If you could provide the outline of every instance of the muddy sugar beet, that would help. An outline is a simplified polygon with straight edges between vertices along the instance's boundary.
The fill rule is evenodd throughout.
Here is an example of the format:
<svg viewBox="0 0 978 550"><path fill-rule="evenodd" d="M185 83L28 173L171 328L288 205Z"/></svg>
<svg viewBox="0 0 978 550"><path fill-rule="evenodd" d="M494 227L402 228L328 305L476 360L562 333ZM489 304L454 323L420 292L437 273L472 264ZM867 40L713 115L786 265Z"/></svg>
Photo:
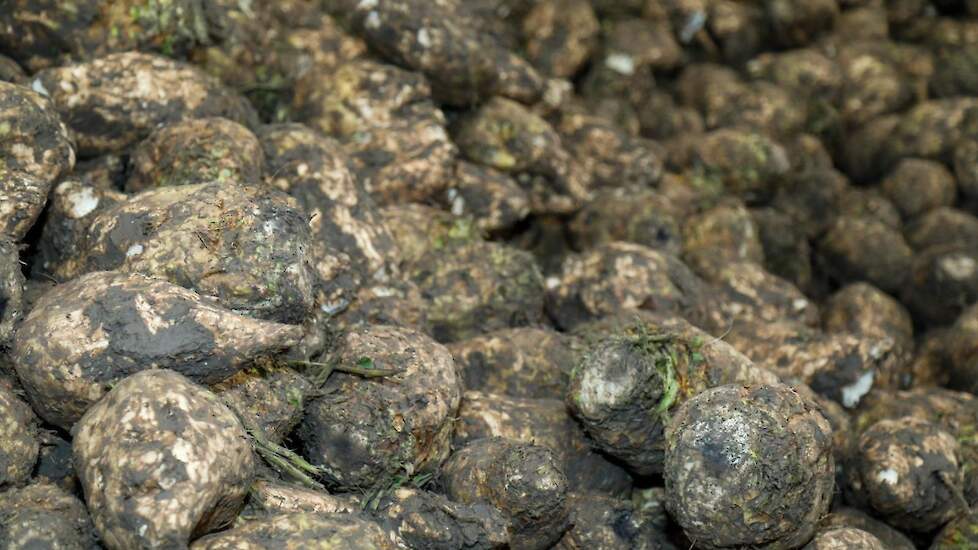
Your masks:
<svg viewBox="0 0 978 550"><path fill-rule="evenodd" d="M667 429L664 474L669 510L691 538L707 548L735 547L744 545L762 548L796 548L811 538L821 517L827 512L834 486L830 425L810 403L788 387L776 384L756 386L727 385L705 391L681 406Z"/></svg>
<svg viewBox="0 0 978 550"><path fill-rule="evenodd" d="M432 550L911 549L974 548L978 479L978 0L290 0L0 0L0 548L299 548Z"/></svg>
<svg viewBox="0 0 978 550"><path fill-rule="evenodd" d="M392 370L392 376L366 379L355 375L338 373L329 377L322 396L310 402L298 431L305 444L305 452L312 463L322 466L335 486L346 488L371 487L390 482L394 476L432 473L449 454L452 422L459 406L460 388L454 363L447 349L430 338L413 330L390 326L375 325L350 331L338 341L335 350L327 360L343 365L368 364L375 368Z"/></svg>
<svg viewBox="0 0 978 550"><path fill-rule="evenodd" d="M307 317L314 304L315 277L307 250L311 247L309 226L304 215L285 194L271 188L210 183L157 188L133 195L126 201L106 210L93 219L85 237L88 251L83 269L87 271L117 270L157 277L215 298L224 306L256 318L297 324ZM75 275L61 272L62 277Z"/></svg>
<svg viewBox="0 0 978 550"><path fill-rule="evenodd" d="M140 275L114 272L95 272L54 288L40 299L18 332L13 351L16 366L28 397L46 421L68 429L118 381L133 373L152 368L171 368L205 385L220 382L261 356L273 354L297 343L302 334L299 327L256 320L233 313L184 288Z"/></svg>
<svg viewBox="0 0 978 550"><path fill-rule="evenodd" d="M254 474L255 460L251 446L240 421L214 394L177 373L166 370L149 370L134 375L117 384L110 393L87 412L74 431L74 460L89 509L100 537L110 548L125 548L158 546L185 547L191 539L231 524L243 504Z"/></svg>
<svg viewBox="0 0 978 550"><path fill-rule="evenodd" d="M612 328L609 333L600 333L584 354L572 373L565 399L570 410L580 422L596 448L622 462L634 472L643 475L662 472L666 439L663 432L673 423L672 415L680 404L705 389L728 383L761 383L778 381L773 374L755 366L745 357L723 342L710 339L707 335L682 321L660 319L657 326L635 321Z"/></svg>
<svg viewBox="0 0 978 550"><path fill-rule="evenodd" d="M447 494L451 499L465 503L487 503L495 507L510 520L508 531L513 547L532 549L549 548L569 526L569 509L566 501L567 483L554 453L547 448L497 437L474 440L453 455L444 467L443 474Z"/></svg>

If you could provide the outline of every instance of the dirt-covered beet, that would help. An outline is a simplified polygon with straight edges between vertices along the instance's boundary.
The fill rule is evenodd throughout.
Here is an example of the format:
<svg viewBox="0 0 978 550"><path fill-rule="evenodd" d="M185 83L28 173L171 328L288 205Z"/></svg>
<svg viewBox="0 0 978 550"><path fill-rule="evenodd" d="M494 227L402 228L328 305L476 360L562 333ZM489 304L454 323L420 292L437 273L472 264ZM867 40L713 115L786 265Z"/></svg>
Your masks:
<svg viewBox="0 0 978 550"><path fill-rule="evenodd" d="M36 74L30 86L41 94L48 96L67 126L80 154L88 156L123 150L146 137L159 125L186 119L219 116L251 126L256 125L257 117L252 106L241 96L226 88L216 79L207 75L195 67L160 56L135 52L113 53L91 61L46 69Z"/></svg>
<svg viewBox="0 0 978 550"><path fill-rule="evenodd" d="M435 250L421 258L406 274L417 286L428 305L427 317L434 337L441 342L452 342L501 329L535 325L542 322L544 315L544 280L532 254L503 244L492 242L472 242L462 246Z"/></svg>
<svg viewBox="0 0 978 550"><path fill-rule="evenodd" d="M721 129L708 134L695 146L694 155L695 178L703 185L719 187L749 202L761 201L773 195L775 182L788 171L790 166L785 150L777 143L760 133L730 129Z"/></svg>
<svg viewBox="0 0 978 550"><path fill-rule="evenodd" d="M536 5L526 15L522 22L525 36L525 47L528 60L543 73L552 76L568 78L573 76L590 57L598 42L599 23L590 2L570 0L547 0Z"/></svg>
<svg viewBox="0 0 978 550"><path fill-rule="evenodd" d="M748 210L739 200L728 200L687 217L682 223L683 241L683 258L696 272L705 277L712 278L719 267L731 262L746 261L760 263L764 262L764 252L758 231Z"/></svg>
<svg viewBox="0 0 978 550"><path fill-rule="evenodd" d="M327 369L332 364L394 372L390 376L367 378L340 372L332 374L323 389L323 395L309 402L298 433L310 462L325 469L329 483L348 490L367 489L390 484L393 478L433 472L449 454L453 418L458 408L461 389L452 357L446 348L425 335L409 329L378 325L354 329L342 336L324 360Z"/></svg>
<svg viewBox="0 0 978 550"><path fill-rule="evenodd" d="M151 134L133 150L130 160L130 173L124 186L127 192L136 192L161 186L187 185L217 181L226 182L259 183L264 171L264 156L258 140L250 130L236 122L218 116L180 121L162 127Z"/></svg>
<svg viewBox="0 0 978 550"><path fill-rule="evenodd" d="M453 249L466 244L485 240L471 218L465 217L458 217L434 207L416 203L410 203L384 207L380 211L381 218L389 230L398 250L403 267L408 270L419 263L428 254L445 249Z"/></svg>
<svg viewBox="0 0 978 550"><path fill-rule="evenodd" d="M390 283L390 278L397 274L400 255L391 234L361 182L349 169L350 160L339 143L299 124L274 124L261 127L258 133L268 165L267 183L280 189L295 199L308 216L312 237L311 256L323 286L317 299L320 310L329 313L341 303L354 301L353 294L360 285Z"/></svg>
<svg viewBox="0 0 978 550"><path fill-rule="evenodd" d="M849 408L855 407L873 387L898 387L906 373L902 368L905 363L905 352L902 356L892 338L846 332L826 333L794 321L761 322L746 320L732 323L724 338L730 345L756 362L758 366L771 370L787 383L805 383L817 392Z"/></svg>
<svg viewBox="0 0 978 550"><path fill-rule="evenodd" d="M128 195L113 188L109 182L94 181L76 167L71 177L63 180L54 187L48 197L47 218L42 226L32 269L38 277L51 281L65 281L84 271L84 253L87 249L86 234L91 223L99 214L128 199Z"/></svg>
<svg viewBox="0 0 978 550"><path fill-rule="evenodd" d="M795 548L809 540L830 504L834 485L834 466L829 423L811 404L787 386L776 384L753 386L728 385L705 391L679 407L667 430L664 475L669 510L691 539L708 548L749 545L761 548Z"/></svg>
<svg viewBox="0 0 978 550"><path fill-rule="evenodd" d="M960 446L961 460L965 474L966 491L969 501L973 501L978 494L978 480L974 474L975 468L969 464L975 464L978 459L978 443L973 436L978 430L975 420L975 415L978 410L978 401L975 396L969 393L950 390L942 387L924 386L905 391L892 391L878 390L868 393L853 419L853 437L860 434L878 421L885 420L896 420L906 417L921 419L937 424L948 433L954 435Z"/></svg>
<svg viewBox="0 0 978 550"><path fill-rule="evenodd" d="M567 481L553 452L544 447L496 437L471 441L463 448L455 452L442 468L442 479L448 498L466 504L482 502L495 506L510 522L509 530L511 547L542 550L553 545L570 525L567 497Z"/></svg>
<svg viewBox="0 0 978 550"><path fill-rule="evenodd" d="M698 309L708 291L704 282L676 257L641 245L621 242L613 242L595 247L581 254L568 257L563 263L559 278L552 284L548 281L548 312L558 327L569 329L580 323L628 309L642 309L658 313L681 315L694 319L703 318Z"/></svg>
<svg viewBox="0 0 978 550"><path fill-rule="evenodd" d="M890 523L914 531L927 532L939 527L968 506L963 491L964 477L961 470L961 453L957 439L939 425L920 418L906 417L900 419L879 421L861 433L846 470L854 500L865 504Z"/></svg>
<svg viewBox="0 0 978 550"><path fill-rule="evenodd" d="M422 548L434 550L483 550L508 548L510 543L509 526L510 520L491 504L479 502L470 504L452 502L442 495L411 488L401 487L370 506L373 515L390 534L392 539L402 548Z"/></svg>
<svg viewBox="0 0 978 550"><path fill-rule="evenodd" d="M478 110L459 120L453 131L453 136L463 154L472 161L511 174L529 195L531 210L536 213L570 213L577 209L590 195L591 179L564 145L554 128L544 119L516 102L496 97L489 101Z"/></svg>
<svg viewBox="0 0 978 550"><path fill-rule="evenodd" d="M920 251L914 256L907 281L901 296L914 315L925 322L936 325L949 324L971 304L978 302L978 252L973 245L966 243L950 243L930 246Z"/></svg>
<svg viewBox="0 0 978 550"><path fill-rule="evenodd" d="M940 207L931 210L907 224L905 231L908 244L916 250L923 250L931 246L938 245L950 242L963 244L978 243L978 217L957 208Z"/></svg>
<svg viewBox="0 0 978 550"><path fill-rule="evenodd" d="M758 263L746 261L732 261L716 266L710 276L718 292L711 302L706 302L713 307L701 307L704 318L700 326L720 335L739 322L758 322L772 323L785 320L808 326L816 325L818 321L818 306L793 284L769 272Z"/></svg>
<svg viewBox="0 0 978 550"><path fill-rule="evenodd" d="M335 14L348 19L355 30L372 48L391 61L419 72L427 77L438 100L451 105L472 105L497 94L532 103L541 92L541 78L526 61L497 42L492 34L483 29L477 13L466 3L447 1L406 0L399 2L355 2L351 0L336 0L330 3Z"/></svg>
<svg viewBox="0 0 978 550"><path fill-rule="evenodd" d="M854 283L844 287L827 298L822 314L823 326L827 332L848 332L877 337L890 337L905 356L914 350L914 327L909 313L903 305L894 298L867 283Z"/></svg>
<svg viewBox="0 0 978 550"><path fill-rule="evenodd" d="M591 448L592 444L581 428L570 415L562 401L557 399L533 399L509 397L474 391L468 391L463 394L453 433L453 443L456 448L460 448L470 441L490 437L500 437L547 447L552 450L559 459L570 491L593 494L602 494L619 497L626 496L631 487L632 480L625 470Z"/></svg>
<svg viewBox="0 0 978 550"><path fill-rule="evenodd" d="M863 530L849 527L840 527L818 533L813 540L804 546L804 550L842 550L846 549L859 550L883 550L888 547L875 536Z"/></svg>
<svg viewBox="0 0 978 550"><path fill-rule="evenodd" d="M948 387L973 393L978 389L978 382L975 377L978 372L978 304L969 308L960 315L950 330L946 339L949 373Z"/></svg>
<svg viewBox="0 0 978 550"><path fill-rule="evenodd" d="M586 493L584 494L571 494L568 500L572 511L573 526L555 546L555 550L579 550L586 549L601 550L619 548L629 548L637 550L676 550L667 536L656 524L654 514L647 513L639 506L630 501Z"/></svg>
<svg viewBox="0 0 978 550"><path fill-rule="evenodd" d="M592 201L585 205L574 217L568 226L575 246L582 250L613 241L625 241L639 244L676 255L682 251L682 233L679 221L684 213L682 208L664 194L642 186L631 186L603 190L597 193Z"/></svg>
<svg viewBox="0 0 978 550"><path fill-rule="evenodd" d="M301 419L304 408L309 398L315 391L313 384L306 376L288 367L267 365L273 361L266 359L265 364L242 370L212 388L226 405L237 414L239 418L247 428L258 430L268 441L279 443L293 430Z"/></svg>
<svg viewBox="0 0 978 550"><path fill-rule="evenodd" d="M7 548L52 548L78 550L94 550L101 547L97 544L93 525L85 506L78 498L55 485L41 481L23 487L0 492L0 546Z"/></svg>
<svg viewBox="0 0 978 550"><path fill-rule="evenodd" d="M72 169L75 163L75 149L67 129L51 102L37 91L21 86L0 81L0 234L19 242L25 236L43 209L48 192L59 177Z"/></svg>
<svg viewBox="0 0 978 550"><path fill-rule="evenodd" d="M21 485L29 479L38 457L39 447L37 420L27 403L15 394L12 387L0 380L0 429L0 489Z"/></svg>
<svg viewBox="0 0 978 550"><path fill-rule="evenodd" d="M89 271L120 270L164 279L213 298L229 309L255 318L297 324L305 320L313 307L317 279L307 252L312 247L308 219L284 193L270 188L215 182L203 184L159 188L134 195L128 200L102 212L92 220L85 237L84 270ZM55 275L67 277L79 275L55 269Z"/></svg>
<svg viewBox="0 0 978 550"><path fill-rule="evenodd" d="M414 283L402 279L392 281L388 284L378 283L361 287L350 304L341 301L337 306L343 308L330 319L334 327L345 329L365 325L390 325L410 328L426 334L432 334L428 318L428 304Z"/></svg>
<svg viewBox="0 0 978 550"><path fill-rule="evenodd" d="M560 398L565 391L569 375L575 364L577 342L573 338L551 330L527 327L523 328L504 329L466 340L453 343L448 346L452 354L466 389L516 397L539 398Z"/></svg>
<svg viewBox="0 0 978 550"><path fill-rule="evenodd" d="M617 188L627 186L653 187L661 178L663 171L663 148L655 142L641 138L635 138L601 117L584 115L567 110L556 127L561 136L562 143L579 162L583 171L590 175L590 182L594 188Z"/></svg>
<svg viewBox="0 0 978 550"><path fill-rule="evenodd" d="M581 355L573 372L565 400L572 413L580 422L596 448L622 462L635 472L644 475L662 472L665 444L664 432L673 422L672 413L681 404L706 389L730 383L756 384L775 383L779 379L773 374L760 368L722 341L715 339L682 321L664 319L645 322L636 320L599 335Z"/></svg>
<svg viewBox="0 0 978 550"><path fill-rule="evenodd" d="M238 419L213 393L175 372L160 369L139 372L119 382L108 394L89 409L73 430L74 461L89 510L102 542L112 549L161 546L185 548L190 540L231 524L244 503L255 469L255 460L250 442Z"/></svg>
<svg viewBox="0 0 978 550"><path fill-rule="evenodd" d="M914 159L903 159L892 171L881 184L881 189L900 211L905 218L912 218L936 208L954 205L956 195L956 186L954 177L944 165L934 161Z"/></svg>
<svg viewBox="0 0 978 550"><path fill-rule="evenodd" d="M877 220L864 217L839 216L818 243L817 249L824 269L834 280L845 283L861 280L867 281L885 291L892 292L899 290L910 269L913 254L900 233Z"/></svg>
<svg viewBox="0 0 978 550"><path fill-rule="evenodd" d="M20 319L24 311L23 296L25 282L20 263L19 246L4 236L0 235L0 345L6 345L13 335L15 325Z"/></svg>
<svg viewBox="0 0 978 550"><path fill-rule="evenodd" d="M343 513L323 514L302 512L281 514L244 523L229 530L203 537L189 546L194 550L257 550L267 548L280 548L285 550L349 548L360 548L366 550L392 550L396 548L379 525L356 515Z"/></svg>
<svg viewBox="0 0 978 550"><path fill-rule="evenodd" d="M503 231L511 228L530 214L529 197L513 178L506 174L492 168L460 160L456 165L455 184L446 190L444 202L452 214L460 216L473 216L479 229L486 232Z"/></svg>
<svg viewBox="0 0 978 550"><path fill-rule="evenodd" d="M222 308L194 292L166 282L141 275L115 272L94 272L54 288L41 297L18 331L14 346L15 368L36 411L51 423L68 429L117 382L134 373L153 368L173 369L201 384L212 384L222 381L261 356L275 354L297 343L302 334L299 327L252 319Z"/></svg>
<svg viewBox="0 0 978 550"><path fill-rule="evenodd" d="M294 107L306 124L340 141L352 159L352 167L366 190L379 202L384 204L425 200L443 191L451 181L457 149L447 135L445 115L431 100L431 88L423 76L397 67L368 60L355 60L334 69L312 70L296 83Z"/></svg>
<svg viewBox="0 0 978 550"><path fill-rule="evenodd" d="M71 170L75 162L75 152L66 127L60 118L54 104L34 87L33 89L0 81L0 134L3 138L3 144L0 148L1 169L6 173L21 172L33 176L48 188L61 175ZM24 202L31 207L30 211L35 218L43 201L38 205L36 199ZM29 228L34 218L24 218L29 220L18 238ZM6 227L4 233L12 233ZM20 198L15 195L10 198Z"/></svg>
<svg viewBox="0 0 978 550"><path fill-rule="evenodd" d="M228 11L233 11L228 4L221 2L205 5L188 0L148 3L137 0L123 0L110 6L105 6L96 0L83 0L69 4L45 1L39 4L19 0L10 3L0 20L0 47L11 49L15 57L26 66L34 70L54 65L62 65L73 60L88 59L112 52L122 52L136 49L157 51L169 55L182 54L196 45L209 43L220 28L228 25ZM37 15L39 9L44 9L44 17L39 19Z"/></svg>
<svg viewBox="0 0 978 550"><path fill-rule="evenodd" d="M303 487L290 483L258 479L250 487L248 504L241 516L272 516L285 513L302 512L308 512L324 514L339 513L353 513L361 510L362 506L357 501L356 495L347 494L339 495L331 495L322 490Z"/></svg>
<svg viewBox="0 0 978 550"><path fill-rule="evenodd" d="M912 541L905 535L893 527L855 508L841 507L835 509L823 519L821 531L827 531L840 528L852 528L872 534L883 543L885 548L893 550L913 550L915 547Z"/></svg>

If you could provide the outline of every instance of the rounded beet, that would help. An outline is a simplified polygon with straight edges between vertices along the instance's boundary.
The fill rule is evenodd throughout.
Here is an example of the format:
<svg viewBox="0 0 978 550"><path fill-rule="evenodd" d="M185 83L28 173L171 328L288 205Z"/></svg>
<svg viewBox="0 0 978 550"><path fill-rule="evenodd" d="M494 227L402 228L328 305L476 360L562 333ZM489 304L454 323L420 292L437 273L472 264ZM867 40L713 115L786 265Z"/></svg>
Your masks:
<svg viewBox="0 0 978 550"><path fill-rule="evenodd" d="M340 141L352 160L351 166L367 191L381 204L427 200L442 192L451 180L457 149L446 133L444 113L431 101L431 88L422 75L370 60L355 60L335 68L317 68L306 73L296 84L293 106L306 124Z"/></svg>
<svg viewBox="0 0 978 550"><path fill-rule="evenodd" d="M760 548L796 548L810 539L830 504L834 486L834 469L830 425L811 403L786 386L776 384L757 386L727 385L703 392L680 407L666 433L665 478L669 511L691 539L710 549L748 545Z"/></svg>
<svg viewBox="0 0 978 550"><path fill-rule="evenodd" d="M332 485L349 490L387 486L396 476L432 473L449 454L452 423L460 402L460 387L454 362L447 349L423 334L404 328L376 325L356 328L340 337L324 363L392 370L394 375L375 378L365 378L340 372L332 374L325 385L322 396L308 403L298 433L310 462L323 467Z"/></svg>
<svg viewBox="0 0 978 550"><path fill-rule="evenodd" d="M878 515L891 523L914 531L927 532L939 527L968 506L963 495L963 480L959 445L954 436L935 424L920 418L905 417L894 420L881 420L862 432L847 469L849 485L856 501L864 502Z"/></svg>
<svg viewBox="0 0 978 550"><path fill-rule="evenodd" d="M817 534L811 542L803 547L804 550L885 550L887 546L875 536L865 531L855 528L843 527L828 530Z"/></svg>
<svg viewBox="0 0 978 550"><path fill-rule="evenodd" d="M354 514L339 513L329 514L305 513L291 513L245 522L229 530L204 537L194 542L190 547L194 550L226 550L272 548L295 550L306 548L356 548L366 550L392 550L396 548L377 524Z"/></svg>
<svg viewBox="0 0 978 550"><path fill-rule="evenodd" d="M94 550L98 548L92 522L84 504L73 495L54 485L42 481L20 488L0 492L0 546L7 548L61 548L75 550Z"/></svg>
<svg viewBox="0 0 978 550"><path fill-rule="evenodd" d="M510 520L511 547L541 550L551 547L569 526L569 508L566 500L567 490L566 479L554 454L547 448L496 437L474 440L453 454L443 467L442 482L450 499L467 504L483 502L493 505Z"/></svg>
<svg viewBox="0 0 978 550"><path fill-rule="evenodd" d="M177 185L187 185L217 181L256 184L260 182L264 169L264 156L258 140L249 129L236 122L221 117L209 117L199 119L185 120L162 127L151 134L133 150L130 160L131 171L124 188L131 193L157 187Z"/></svg>
<svg viewBox="0 0 978 550"><path fill-rule="evenodd" d="M155 55L136 52L113 53L90 61L43 70L35 75L31 86L49 96L57 111L65 121L80 153L87 156L110 152L120 152L148 136L159 125L189 118L219 116L251 126L256 124L257 118L253 108L243 97L226 88L216 79L189 65Z"/></svg>
<svg viewBox="0 0 978 550"><path fill-rule="evenodd" d="M565 400L572 413L579 421L597 449L624 463L640 476L661 472L666 442L663 433L672 422L673 409L705 389L728 383L772 383L778 381L774 375L756 367L746 358L725 344L683 322L642 323L634 321L594 340L583 354L573 372Z"/></svg>
<svg viewBox="0 0 978 550"><path fill-rule="evenodd" d="M255 469L252 446L238 419L213 393L172 371L148 370L133 375L120 382L85 414L74 430L74 460L88 506L102 542L112 549L158 546L184 547L194 538L231 524L244 503Z"/></svg>

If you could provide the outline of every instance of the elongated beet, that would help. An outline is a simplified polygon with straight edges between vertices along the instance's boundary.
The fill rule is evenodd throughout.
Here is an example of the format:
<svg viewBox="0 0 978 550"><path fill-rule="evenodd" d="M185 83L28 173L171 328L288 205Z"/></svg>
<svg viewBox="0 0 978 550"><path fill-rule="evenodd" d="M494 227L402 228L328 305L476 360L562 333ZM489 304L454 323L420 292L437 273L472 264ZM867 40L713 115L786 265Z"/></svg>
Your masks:
<svg viewBox="0 0 978 550"><path fill-rule="evenodd" d="M869 506L876 514L894 524L914 531L927 532L939 527L968 506L963 493L964 479L960 447L955 437L936 424L920 418L905 417L897 419L878 421L859 436L847 472L854 500Z"/></svg>
<svg viewBox="0 0 978 550"><path fill-rule="evenodd" d="M257 550L265 548L280 548L290 550L297 550L305 548L356 548L366 550L392 550L396 548L387 538L380 526L355 514L334 514L294 513L277 515L272 517L244 523L230 530L204 537L190 546L194 550Z"/></svg>

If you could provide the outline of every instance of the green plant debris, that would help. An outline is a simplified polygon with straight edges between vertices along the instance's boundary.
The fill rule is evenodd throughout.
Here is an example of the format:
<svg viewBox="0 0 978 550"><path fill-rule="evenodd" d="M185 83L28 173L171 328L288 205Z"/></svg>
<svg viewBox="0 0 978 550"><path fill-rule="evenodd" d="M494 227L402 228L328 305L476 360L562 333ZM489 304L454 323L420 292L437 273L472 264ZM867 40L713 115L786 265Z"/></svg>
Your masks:
<svg viewBox="0 0 978 550"><path fill-rule="evenodd" d="M233 411L241 423L252 442L253 447L267 464L279 473L307 487L319 490L325 490L325 486L317 480L328 476L328 472L325 468L313 465L297 453L283 446L270 441L266 437L262 428L247 420L241 415Z"/></svg>
<svg viewBox="0 0 978 550"><path fill-rule="evenodd" d="M361 505L364 510L376 511L384 497L391 494L401 487L410 486L418 489L422 489L433 480L434 476L430 473L420 473L413 476L403 473L394 476L386 482L382 482L379 486L372 490L367 492L365 497Z"/></svg>

